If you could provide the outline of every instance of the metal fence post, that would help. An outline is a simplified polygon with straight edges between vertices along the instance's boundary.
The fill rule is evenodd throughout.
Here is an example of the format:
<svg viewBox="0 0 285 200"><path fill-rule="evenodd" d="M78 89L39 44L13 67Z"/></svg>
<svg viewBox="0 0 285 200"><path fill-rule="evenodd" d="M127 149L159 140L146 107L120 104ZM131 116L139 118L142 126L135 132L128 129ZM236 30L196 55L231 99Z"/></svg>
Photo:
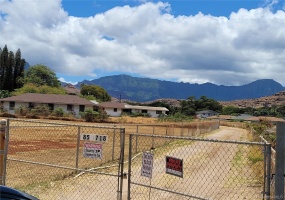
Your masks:
<svg viewBox="0 0 285 200"><path fill-rule="evenodd" d="M81 129L80 131L80 126L78 126L77 140L76 155L76 161L75 168L78 169L78 164L79 166L78 162L79 164L79 153L80 139L80 135Z"/></svg>
<svg viewBox="0 0 285 200"><path fill-rule="evenodd" d="M135 149L135 153L137 153L138 140L138 136L136 134L136 140ZM139 125L137 125L137 129L136 132L138 135L139 131Z"/></svg>
<svg viewBox="0 0 285 200"><path fill-rule="evenodd" d="M183 136L183 121L182 119L181 132L180 136Z"/></svg>
<svg viewBox="0 0 285 200"><path fill-rule="evenodd" d="M275 171L276 169L275 178L275 190L274 199L279 200L284 199L284 173L285 149L285 123L283 122L277 122L276 131L276 158Z"/></svg>
<svg viewBox="0 0 285 200"><path fill-rule="evenodd" d="M6 124L6 120L1 120L0 123L0 185L4 185L5 180L4 182L5 176L4 178L5 165L6 167L5 162L6 162L5 159L5 138Z"/></svg>
<svg viewBox="0 0 285 200"><path fill-rule="evenodd" d="M129 200L131 199L130 194L131 190L130 192L131 188L131 170L132 154L132 136L134 135L130 134L129 137L129 152L128 167L128 184L127 195L127 199Z"/></svg>
<svg viewBox="0 0 285 200"><path fill-rule="evenodd" d="M265 175L265 198L268 200L270 199L270 189L271 173L271 144L266 144L265 142L264 146L265 150L265 159L266 157L265 161L266 165L265 170L266 170Z"/></svg>
<svg viewBox="0 0 285 200"><path fill-rule="evenodd" d="M122 128L120 130L121 145L120 160L118 175L118 194L117 198L118 200L122 200L122 193L123 185L124 169L124 155L125 139L125 130L126 129Z"/></svg>
<svg viewBox="0 0 285 200"><path fill-rule="evenodd" d="M152 148L154 148L154 137L152 137ZM154 136L155 130L155 126L153 126L153 131L152 136Z"/></svg>
<svg viewBox="0 0 285 200"><path fill-rule="evenodd" d="M113 139L112 150L112 161L114 161L114 157L115 143L115 139L116 131L116 127L114 127L113 135Z"/></svg>

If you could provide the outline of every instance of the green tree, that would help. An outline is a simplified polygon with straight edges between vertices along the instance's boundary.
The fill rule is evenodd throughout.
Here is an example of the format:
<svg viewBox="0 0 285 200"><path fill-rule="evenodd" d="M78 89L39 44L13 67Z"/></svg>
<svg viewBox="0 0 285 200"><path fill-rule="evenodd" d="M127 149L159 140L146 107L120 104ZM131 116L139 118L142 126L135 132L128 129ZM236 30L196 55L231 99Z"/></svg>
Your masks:
<svg viewBox="0 0 285 200"><path fill-rule="evenodd" d="M3 89L10 91L10 92L13 91L14 88L12 87L14 86L13 81L14 83L13 77L13 73L15 66L15 59L14 54L11 50L8 55L8 64L5 69L5 74L4 78L5 77L3 81Z"/></svg>
<svg viewBox="0 0 285 200"><path fill-rule="evenodd" d="M66 94L66 92L63 88L59 87L51 87L46 85L38 86L31 83L27 83L22 87L18 89L15 89L15 91L11 93L14 95L17 95L27 93L32 93L49 94Z"/></svg>
<svg viewBox="0 0 285 200"><path fill-rule="evenodd" d="M8 89L4 87L4 84L6 80L6 73L9 65L9 61L8 59L9 55L7 45L5 45L1 53L0 62L0 89L2 90L6 90Z"/></svg>
<svg viewBox="0 0 285 200"><path fill-rule="evenodd" d="M235 115L240 113L240 109L238 107L232 106L226 106L222 108L222 114L227 115Z"/></svg>
<svg viewBox="0 0 285 200"><path fill-rule="evenodd" d="M88 98L90 101L93 96L93 99L98 100L96 101L102 102L111 101L111 97L104 88L101 87L96 85L87 85L83 84L82 86L81 84L81 88L80 92L83 97L85 98L89 97Z"/></svg>
<svg viewBox="0 0 285 200"><path fill-rule="evenodd" d="M205 96L201 96L200 99L199 99L195 101L196 109L199 110L212 110L218 112L220 112L222 110L222 106L219 102L214 100L215 99L210 99Z"/></svg>
<svg viewBox="0 0 285 200"><path fill-rule="evenodd" d="M11 96L10 92L7 90L0 90L0 98L4 98L9 97Z"/></svg>
<svg viewBox="0 0 285 200"><path fill-rule="evenodd" d="M17 51L15 56L11 50L8 54L8 49L6 44L2 51L0 48L0 90L4 90L13 91L14 89L22 87L23 83L24 71L24 67L26 63L24 59L21 58L21 53L19 49Z"/></svg>
<svg viewBox="0 0 285 200"><path fill-rule="evenodd" d="M243 111L243 113L251 115L254 115L254 112L257 110L253 107L247 107L242 109Z"/></svg>
<svg viewBox="0 0 285 200"><path fill-rule="evenodd" d="M278 116L282 115L280 116L285 117L285 103L281 105L276 108L276 112L280 115Z"/></svg>
<svg viewBox="0 0 285 200"><path fill-rule="evenodd" d="M188 116L192 116L195 115L196 108L195 103L196 102L192 100L194 99L190 99L188 98L187 100L183 100L180 102L181 108L181 114Z"/></svg>
<svg viewBox="0 0 285 200"><path fill-rule="evenodd" d="M188 100L183 100L180 102L181 108L181 112L182 114L187 116L191 116L195 115L196 109L197 109L196 107L197 101L195 97L193 96L191 96L186 99Z"/></svg>
<svg viewBox="0 0 285 200"><path fill-rule="evenodd" d="M44 65L38 65L40 64L29 67L25 74L25 83L31 83L38 86L42 86L45 85L53 87L60 87L60 83L57 77L56 76L55 72L51 70L51 69Z"/></svg>
<svg viewBox="0 0 285 200"><path fill-rule="evenodd" d="M14 89L19 88L23 86L24 72L24 68L26 63L25 59L22 59L21 56L21 52L19 48L16 52L15 57L15 67L13 76L14 80Z"/></svg>

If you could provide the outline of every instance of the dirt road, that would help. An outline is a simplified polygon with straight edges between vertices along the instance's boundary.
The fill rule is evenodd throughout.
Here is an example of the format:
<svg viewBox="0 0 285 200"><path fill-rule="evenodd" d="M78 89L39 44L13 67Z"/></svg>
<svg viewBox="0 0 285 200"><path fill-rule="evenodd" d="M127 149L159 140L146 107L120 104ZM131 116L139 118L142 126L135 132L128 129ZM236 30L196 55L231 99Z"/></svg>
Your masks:
<svg viewBox="0 0 285 200"><path fill-rule="evenodd" d="M256 175L249 165L247 158L251 146L231 143L197 141L189 145L186 145L173 149L166 150L163 155L158 155L154 154L155 159L153 167L153 176L151 180L140 175L140 167L135 167L132 171L132 182L154 187L159 189L151 189L147 187L143 187L132 184L131 190L131 194L132 199L170 199L174 200L189 199L239 199L262 199L262 184L257 180ZM220 129L206 136L207 139L223 140L244 141L248 141L248 133L242 129L226 127L221 127ZM171 175L165 173L165 155L183 159L183 178L178 177ZM161 191L160 189L172 191L173 193ZM177 194L180 193L185 195Z"/></svg>
<svg viewBox="0 0 285 200"><path fill-rule="evenodd" d="M248 155L253 146L232 143L228 143L204 141L192 141L186 142L177 141L177 145L154 150L154 159L152 179L141 176L141 164L142 160L140 156L133 160L132 167L131 182L131 199L136 200L148 199L149 200L158 200L205 199L217 200L240 199L248 199L253 200L258 199L262 199L262 178L257 178L256 172L248 160ZM41 190L38 192L40 199L60 199L64 200L68 199L72 200L105 199L117 199L117 178L112 176L88 174L65 179L51 183L51 187L45 191ZM238 128L220 127L220 129L208 134L203 138L218 140L248 141L248 135L247 131ZM165 173L165 156L175 157L183 160L183 178L171 175ZM124 179L123 190L123 199L127 199L127 179ZM127 163L124 171L127 172ZM149 186L144 187L140 185Z"/></svg>

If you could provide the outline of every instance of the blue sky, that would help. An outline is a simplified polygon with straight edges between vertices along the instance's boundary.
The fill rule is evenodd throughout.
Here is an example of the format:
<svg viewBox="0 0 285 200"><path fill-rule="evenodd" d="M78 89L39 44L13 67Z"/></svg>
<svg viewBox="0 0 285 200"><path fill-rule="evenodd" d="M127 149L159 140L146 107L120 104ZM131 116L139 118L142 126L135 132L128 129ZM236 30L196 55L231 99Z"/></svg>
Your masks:
<svg viewBox="0 0 285 200"><path fill-rule="evenodd" d="M264 1L254 0L192 0L173 0L171 1L163 1L170 3L172 9L171 14L176 16L181 15L194 15L200 12L207 15L208 14L215 16L229 16L233 12L237 12L241 8L252 9L260 7L266 3ZM63 0L62 3L63 8L72 16L85 17L94 16L95 14L104 12L114 7L127 5L134 6L138 6L143 3L140 1L125 0L109 1L110 0L93 1L85 0L81 1L67 0ZM158 1L151 1L154 2L160 2Z"/></svg>
<svg viewBox="0 0 285 200"><path fill-rule="evenodd" d="M9 50L15 51L20 48L23 56L31 65L43 64L55 71L60 80L73 83L79 82L85 79L90 80L105 76L119 74L127 74L139 77L144 77L181 82L200 83L210 82L220 85L243 85L258 79L273 79L285 86L284 76L285 56L285 7L284 0L204 0L152 1L134 0L114 1L102 0L96 1L80 0L0 0L0 47L8 46Z"/></svg>

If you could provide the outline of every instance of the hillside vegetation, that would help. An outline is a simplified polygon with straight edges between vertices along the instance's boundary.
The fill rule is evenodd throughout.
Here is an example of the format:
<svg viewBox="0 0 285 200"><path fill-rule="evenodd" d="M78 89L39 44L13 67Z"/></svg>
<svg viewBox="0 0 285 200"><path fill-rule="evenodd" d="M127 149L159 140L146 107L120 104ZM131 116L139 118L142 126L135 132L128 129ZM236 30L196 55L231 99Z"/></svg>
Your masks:
<svg viewBox="0 0 285 200"><path fill-rule="evenodd" d="M218 101L225 101L242 99L257 98L272 95L285 89L281 84L273 80L269 79L258 80L248 84L240 86L232 86L216 85L211 83L197 84L193 84L181 82L180 83L147 78L139 78L126 75L116 75L112 76L107 76L89 81L85 80L77 84L78 89L81 84L91 84L98 85L106 89L109 94L114 97L117 98L127 99L131 101L144 102L163 98L186 99L190 96L194 96L196 98L203 96L214 99Z"/></svg>

